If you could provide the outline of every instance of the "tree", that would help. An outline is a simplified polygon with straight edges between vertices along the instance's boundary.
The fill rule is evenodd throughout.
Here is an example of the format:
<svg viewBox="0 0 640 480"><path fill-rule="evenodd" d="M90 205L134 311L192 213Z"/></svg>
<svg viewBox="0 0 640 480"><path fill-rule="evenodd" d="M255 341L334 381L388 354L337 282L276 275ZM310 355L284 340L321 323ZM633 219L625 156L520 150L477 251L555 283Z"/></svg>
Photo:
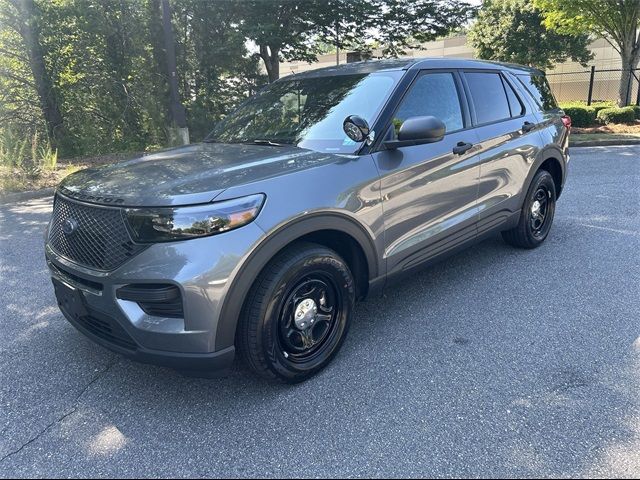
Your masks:
<svg viewBox="0 0 640 480"><path fill-rule="evenodd" d="M177 70L182 101L187 111L187 119L191 138L201 139L210 132L214 124L239 103L267 82L266 76L259 71L259 60L248 51L245 36L239 29L238 2L208 2L200 0L172 0L173 20L176 42Z"/></svg>
<svg viewBox="0 0 640 480"><path fill-rule="evenodd" d="M570 58L586 67L587 63L593 56L589 49L589 34L563 34L547 28L543 23L544 19L541 13L530 0L485 0L479 12L477 20L470 30L469 39L478 57L485 59L517 63L536 67L543 70L547 70L557 63L562 62Z"/></svg>
<svg viewBox="0 0 640 480"><path fill-rule="evenodd" d="M333 7L340 7L342 1L302 0L246 0L236 4L239 27L241 31L247 39L255 43L258 49L258 55L262 60L268 75L269 83L279 79L279 65L282 60L297 60L314 61L319 50L314 40L334 24L334 20L339 12L335 11Z"/></svg>
<svg viewBox="0 0 640 480"><path fill-rule="evenodd" d="M590 33L603 37L620 55L623 69L619 87L618 105L623 106L629 104L631 95L631 79L632 71L637 68L640 61L640 39L639 35L640 11L640 2L636 0L534 0L535 5L543 12L546 26L565 33Z"/></svg>
<svg viewBox="0 0 640 480"><path fill-rule="evenodd" d="M282 60L315 60L317 54L333 49L349 49L368 52L377 44L385 45L383 56L396 56L416 42L432 39L464 24L473 10L469 5L451 0L251 0L0 0L0 143L5 135L23 145L23 139L49 137L59 148L61 157L86 156L110 152L139 151L169 144L168 127L181 121L179 111L174 108L179 101L185 108L190 137L196 140L204 137L216 122L268 80L258 67L264 62L269 80L279 78L279 65ZM163 7L171 1L171 16L162 17ZM175 69L172 64L171 47L175 47Z"/></svg>
<svg viewBox="0 0 640 480"><path fill-rule="evenodd" d="M397 56L403 53L404 49L420 42L431 40L465 24L476 10L467 3L451 0L331 0L246 0L236 3L240 31L257 46L259 57L263 60L270 82L279 78L279 65L281 61L315 61L323 46L330 45L339 48L369 49L367 42L377 41L384 46L383 56Z"/></svg>
<svg viewBox="0 0 640 480"><path fill-rule="evenodd" d="M396 57L404 53L406 48L417 48L421 42L427 42L446 35L463 27L475 16L477 8L464 1L450 0L367 0L374 4L373 33L373 37L383 48L383 56Z"/></svg>
<svg viewBox="0 0 640 480"><path fill-rule="evenodd" d="M41 33L42 23L40 10L33 0L8 0L16 11L12 12L5 12L5 15L13 20L12 24L22 39L25 49L40 107L46 126L49 139L55 149L58 142L64 137L64 127L62 114L58 102L58 95L53 83L49 66L45 62L45 50L41 41Z"/></svg>

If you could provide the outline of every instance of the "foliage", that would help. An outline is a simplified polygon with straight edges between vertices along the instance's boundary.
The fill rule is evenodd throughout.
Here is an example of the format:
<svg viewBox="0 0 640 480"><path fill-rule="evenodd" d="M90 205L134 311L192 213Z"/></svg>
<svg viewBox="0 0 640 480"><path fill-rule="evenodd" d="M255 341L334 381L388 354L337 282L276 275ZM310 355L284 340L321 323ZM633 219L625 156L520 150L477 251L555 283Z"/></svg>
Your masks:
<svg viewBox="0 0 640 480"><path fill-rule="evenodd" d="M38 39L51 85L49 92L56 97L64 125L63 135L56 139L61 155L67 157L118 151L140 151L151 145L166 145L168 141L168 92L161 19L160 0L37 0L29 12L40 27ZM225 2L203 2L195 0L173 0L173 27L176 32L182 102L187 106L189 125L194 141L203 138L216 121L265 81L258 71L258 61L247 53L244 36L232 22L235 14ZM17 131L38 131L42 137L51 137L37 88L30 55L25 52L24 19L17 7L30 0L0 0L0 130L11 128Z"/></svg>
<svg viewBox="0 0 640 480"><path fill-rule="evenodd" d="M585 66L593 56L589 50L589 34L563 34L546 28L543 23L544 18L530 0L485 0L479 12L477 20L470 30L469 39L479 58L529 65L545 70L549 69L556 63L571 59Z"/></svg>
<svg viewBox="0 0 640 480"><path fill-rule="evenodd" d="M13 171L17 171L18 175L30 178L36 177L42 172L55 170L57 166L57 151L52 148L48 141L43 141L37 131L30 135L26 135L22 132L5 128L0 131L0 166L5 167Z"/></svg>
<svg viewBox="0 0 640 480"><path fill-rule="evenodd" d="M475 8L465 2L450 0L362 0L355 2L348 0L245 0L237 3L239 30L258 46L258 55L264 63L270 82L279 77L279 61L284 60L314 61L320 53L326 52L330 46L368 52L375 43L383 45L383 56L397 56L418 41L431 40L458 28L469 20L475 12Z"/></svg>
<svg viewBox="0 0 640 480"><path fill-rule="evenodd" d="M416 47L417 43L429 41L446 35L451 32L458 31L477 13L477 8L466 1L452 0L369 0L373 5L374 16L370 24L375 33L374 38L383 48L383 55L390 57L395 57L404 53L406 48Z"/></svg>
<svg viewBox="0 0 640 480"><path fill-rule="evenodd" d="M596 102L589 106L584 101L574 101L572 102L564 102L560 104L560 108L568 115L571 117L573 126L578 127L589 127L596 124L597 115L600 110L615 107L614 102Z"/></svg>
<svg viewBox="0 0 640 480"><path fill-rule="evenodd" d="M609 124L632 123L635 119L635 112L633 106L606 108L599 111L597 115L597 121L605 125Z"/></svg>
<svg viewBox="0 0 640 480"><path fill-rule="evenodd" d="M533 0L535 6L541 10L544 16L544 22L546 26L561 33L574 34L590 33L605 38L620 55L624 74L620 78L618 105L623 106L630 102L631 93L629 87L630 70L637 68L640 61L640 1L636 0Z"/></svg>
<svg viewBox="0 0 640 480"><path fill-rule="evenodd" d="M592 107L584 105L568 105L562 104L560 106L565 113L571 117L572 125L576 127L588 127L594 124L596 119L596 115L595 111Z"/></svg>
<svg viewBox="0 0 640 480"><path fill-rule="evenodd" d="M0 134L4 139L3 154L32 167L33 174L40 170L24 151L31 151L35 142L66 158L122 151L142 151L154 146L171 144L171 110L166 42L169 37L163 29L163 0L0 0ZM378 42L384 46L385 55L395 56L415 41L432 39L464 24L475 10L466 3L447 0L241 0L231 1L169 0L171 8L171 28L176 52L179 98L185 108L191 140L199 141L233 108L268 81L279 77L278 64L283 60L314 60L317 54L336 48L368 51ZM44 150L34 157L53 159L53 153L45 154ZM268 77L261 72L262 63L266 68Z"/></svg>

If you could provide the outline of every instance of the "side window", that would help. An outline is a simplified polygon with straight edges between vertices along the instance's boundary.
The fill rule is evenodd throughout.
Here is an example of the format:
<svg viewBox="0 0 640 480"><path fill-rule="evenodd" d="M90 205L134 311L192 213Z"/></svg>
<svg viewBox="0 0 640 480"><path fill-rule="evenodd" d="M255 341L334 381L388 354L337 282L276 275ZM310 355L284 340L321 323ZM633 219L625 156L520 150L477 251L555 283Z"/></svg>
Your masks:
<svg viewBox="0 0 640 480"><path fill-rule="evenodd" d="M545 76L543 75L533 75L519 74L517 77L531 95L534 100L543 111L550 111L558 108L558 106Z"/></svg>
<svg viewBox="0 0 640 480"><path fill-rule="evenodd" d="M470 92L478 124L484 124L510 118L511 114L509 104L501 76L499 73L478 72L466 72L465 75Z"/></svg>
<svg viewBox="0 0 640 480"><path fill-rule="evenodd" d="M512 117L518 117L524 114L525 110L523 105L519 98L510 84L503 78L502 78L507 95L509 105Z"/></svg>
<svg viewBox="0 0 640 480"><path fill-rule="evenodd" d="M403 122L410 117L419 116L434 116L445 123L447 133L459 130L464 127L463 116L455 80L452 73L427 73L420 76L413 84L403 99L393 119L393 123L397 133Z"/></svg>

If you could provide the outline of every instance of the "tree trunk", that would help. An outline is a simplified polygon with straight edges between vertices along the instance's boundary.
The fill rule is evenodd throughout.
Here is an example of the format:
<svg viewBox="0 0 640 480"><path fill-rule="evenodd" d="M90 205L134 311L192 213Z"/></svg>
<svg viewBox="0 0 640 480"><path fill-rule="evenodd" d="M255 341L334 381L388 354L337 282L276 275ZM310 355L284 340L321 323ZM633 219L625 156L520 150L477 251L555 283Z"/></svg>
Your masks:
<svg viewBox="0 0 640 480"><path fill-rule="evenodd" d="M169 135L172 142L187 144L189 143L189 135L187 126L185 109L180 100L178 88L178 84L176 63L175 44L172 25L171 24L171 14L169 0L162 0L163 30L164 34L168 80L170 95L170 106L171 126ZM171 129L176 129L172 132Z"/></svg>
<svg viewBox="0 0 640 480"><path fill-rule="evenodd" d="M640 60L640 45L636 36L635 31L632 31L622 46L620 44L620 52L622 64L622 73L619 87L618 106L623 107L632 103L632 94L634 83L637 81L633 74L639 75L637 72L631 72L637 68Z"/></svg>
<svg viewBox="0 0 640 480"><path fill-rule="evenodd" d="M279 47L260 45L260 55L265 65L268 74L269 84L279 79Z"/></svg>
<svg viewBox="0 0 640 480"><path fill-rule="evenodd" d="M49 140L53 148L57 148L64 135L63 119L51 77L44 60L44 54L40 39L40 31L37 8L33 0L19 0L12 2L19 13L20 22L18 30L25 44L29 61L29 65L33 75L41 109L46 124Z"/></svg>
<svg viewBox="0 0 640 480"><path fill-rule="evenodd" d="M154 80L152 84L153 96L158 99L158 103L162 118L162 122L158 122L165 130L171 119L171 109L169 91L169 87L166 76L167 71L165 50L161 0L149 0L147 5L148 11L148 29L150 34L153 63L153 76Z"/></svg>

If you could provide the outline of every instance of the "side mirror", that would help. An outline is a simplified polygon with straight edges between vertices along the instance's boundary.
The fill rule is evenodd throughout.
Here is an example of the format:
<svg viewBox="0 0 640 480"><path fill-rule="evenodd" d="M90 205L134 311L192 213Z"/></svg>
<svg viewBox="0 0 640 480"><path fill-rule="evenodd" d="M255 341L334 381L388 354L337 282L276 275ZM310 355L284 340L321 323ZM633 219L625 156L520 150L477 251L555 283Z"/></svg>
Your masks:
<svg viewBox="0 0 640 480"><path fill-rule="evenodd" d="M368 122L363 118L357 115L350 115L344 120L343 125L343 129L347 136L352 140L356 142L361 142L365 140L369 140L371 132Z"/></svg>
<svg viewBox="0 0 640 480"><path fill-rule="evenodd" d="M398 133L397 140L390 140L383 142L384 149L393 149L401 147L429 143L433 143L442 140L446 131L446 125L438 118L431 116L420 116L416 117L411 117L404 121L401 126Z"/></svg>

